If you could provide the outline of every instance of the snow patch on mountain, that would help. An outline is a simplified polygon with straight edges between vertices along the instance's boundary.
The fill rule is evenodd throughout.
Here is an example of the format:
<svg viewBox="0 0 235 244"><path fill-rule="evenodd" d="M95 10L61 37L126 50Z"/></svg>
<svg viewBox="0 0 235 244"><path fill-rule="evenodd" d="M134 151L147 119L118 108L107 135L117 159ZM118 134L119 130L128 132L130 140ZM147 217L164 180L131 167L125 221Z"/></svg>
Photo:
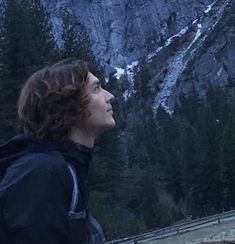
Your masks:
<svg viewBox="0 0 235 244"><path fill-rule="evenodd" d="M116 71L116 74L115 72L114 76L116 79L120 79L125 73L125 69L117 67L115 67Z"/></svg>
<svg viewBox="0 0 235 244"><path fill-rule="evenodd" d="M215 0L212 4L208 5L206 11L205 9L204 13L209 13L211 10L213 6L216 2Z"/></svg>
<svg viewBox="0 0 235 244"><path fill-rule="evenodd" d="M162 85L161 90L157 93L154 101L153 110L156 111L159 106L163 106L168 113L172 115L173 110L172 105L167 104L168 99L173 93L178 79L184 70L189 60L192 55L196 50L195 46L200 45L201 42L204 41L207 36L207 31L213 29L217 24L224 10L226 4L226 0L222 7L219 8L216 14L216 19L213 24L206 20L206 21L202 18L198 18L191 22L190 26L186 26L177 33L166 40L164 45L159 47L154 51L150 53L146 56L145 62L148 63L152 62L155 57L164 49L169 46L174 42L181 39L185 35L194 28L197 27L196 32L193 39L186 48L175 53L173 57L168 61L168 67L166 67L168 71L163 81ZM139 62L135 61L128 65L124 68L116 67L116 72L114 75L117 79L121 79L122 76L126 76L129 82L128 87L123 94L124 99L126 100L131 97L131 95L135 93L134 86L134 77L135 73L139 71ZM212 3L208 5L204 13L209 13L217 3L219 1L217 0ZM221 74L221 70L217 73ZM199 38L200 40L198 44Z"/></svg>

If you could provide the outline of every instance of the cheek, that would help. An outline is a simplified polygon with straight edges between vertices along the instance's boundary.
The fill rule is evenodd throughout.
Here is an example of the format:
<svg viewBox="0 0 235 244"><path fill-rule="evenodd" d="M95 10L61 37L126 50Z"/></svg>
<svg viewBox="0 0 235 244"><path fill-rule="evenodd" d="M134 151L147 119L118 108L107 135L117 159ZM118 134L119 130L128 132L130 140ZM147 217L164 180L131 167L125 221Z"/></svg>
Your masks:
<svg viewBox="0 0 235 244"><path fill-rule="evenodd" d="M90 101L89 106L90 111L94 113L100 112L104 111L104 103L101 98L97 97L93 97Z"/></svg>
<svg viewBox="0 0 235 244"><path fill-rule="evenodd" d="M89 111L89 118L91 119L95 119L96 117L96 120L99 116L103 116L101 107L99 105L98 101L92 100L94 101L90 102L88 109Z"/></svg>

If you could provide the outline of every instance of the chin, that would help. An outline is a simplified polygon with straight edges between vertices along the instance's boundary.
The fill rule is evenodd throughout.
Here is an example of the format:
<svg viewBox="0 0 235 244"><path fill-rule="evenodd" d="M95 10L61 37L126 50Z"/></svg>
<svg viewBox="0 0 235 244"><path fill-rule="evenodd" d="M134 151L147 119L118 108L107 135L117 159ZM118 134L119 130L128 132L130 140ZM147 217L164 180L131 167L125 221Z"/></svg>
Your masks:
<svg viewBox="0 0 235 244"><path fill-rule="evenodd" d="M116 123L114 122L112 123L111 123L107 126L107 130L113 129L115 127Z"/></svg>
<svg viewBox="0 0 235 244"><path fill-rule="evenodd" d="M113 118L110 122L109 120L109 124L108 122L105 127L107 128L104 130L109 130L115 127L116 123L114 119Z"/></svg>
<svg viewBox="0 0 235 244"><path fill-rule="evenodd" d="M113 118L111 124L112 122L112 127L113 129L116 125L116 122Z"/></svg>

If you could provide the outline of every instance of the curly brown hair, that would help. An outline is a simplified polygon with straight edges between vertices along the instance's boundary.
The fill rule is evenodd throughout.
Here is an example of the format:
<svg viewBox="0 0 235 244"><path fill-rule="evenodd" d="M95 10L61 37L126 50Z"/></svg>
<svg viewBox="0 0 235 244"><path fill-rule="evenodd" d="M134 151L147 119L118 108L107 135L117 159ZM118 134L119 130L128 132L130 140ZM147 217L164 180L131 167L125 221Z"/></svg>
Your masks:
<svg viewBox="0 0 235 244"><path fill-rule="evenodd" d="M51 66L48 66L34 73L26 82L21 91L18 102L18 128L24 133L43 140L50 141L60 140L66 138L68 135L72 126L79 123L79 120L88 115L87 106L89 102L88 96L86 93L86 89L88 72L95 74L98 72L92 64L74 58L70 58L61 61Z"/></svg>

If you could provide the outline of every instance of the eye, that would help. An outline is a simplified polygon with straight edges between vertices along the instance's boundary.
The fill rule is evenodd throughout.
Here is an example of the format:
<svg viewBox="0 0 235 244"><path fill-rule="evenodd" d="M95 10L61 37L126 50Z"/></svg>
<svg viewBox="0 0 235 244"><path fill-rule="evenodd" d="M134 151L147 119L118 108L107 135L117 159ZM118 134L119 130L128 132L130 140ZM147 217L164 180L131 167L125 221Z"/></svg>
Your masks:
<svg viewBox="0 0 235 244"><path fill-rule="evenodd" d="M100 84L96 84L95 88L95 92L96 91L100 90L101 86Z"/></svg>

